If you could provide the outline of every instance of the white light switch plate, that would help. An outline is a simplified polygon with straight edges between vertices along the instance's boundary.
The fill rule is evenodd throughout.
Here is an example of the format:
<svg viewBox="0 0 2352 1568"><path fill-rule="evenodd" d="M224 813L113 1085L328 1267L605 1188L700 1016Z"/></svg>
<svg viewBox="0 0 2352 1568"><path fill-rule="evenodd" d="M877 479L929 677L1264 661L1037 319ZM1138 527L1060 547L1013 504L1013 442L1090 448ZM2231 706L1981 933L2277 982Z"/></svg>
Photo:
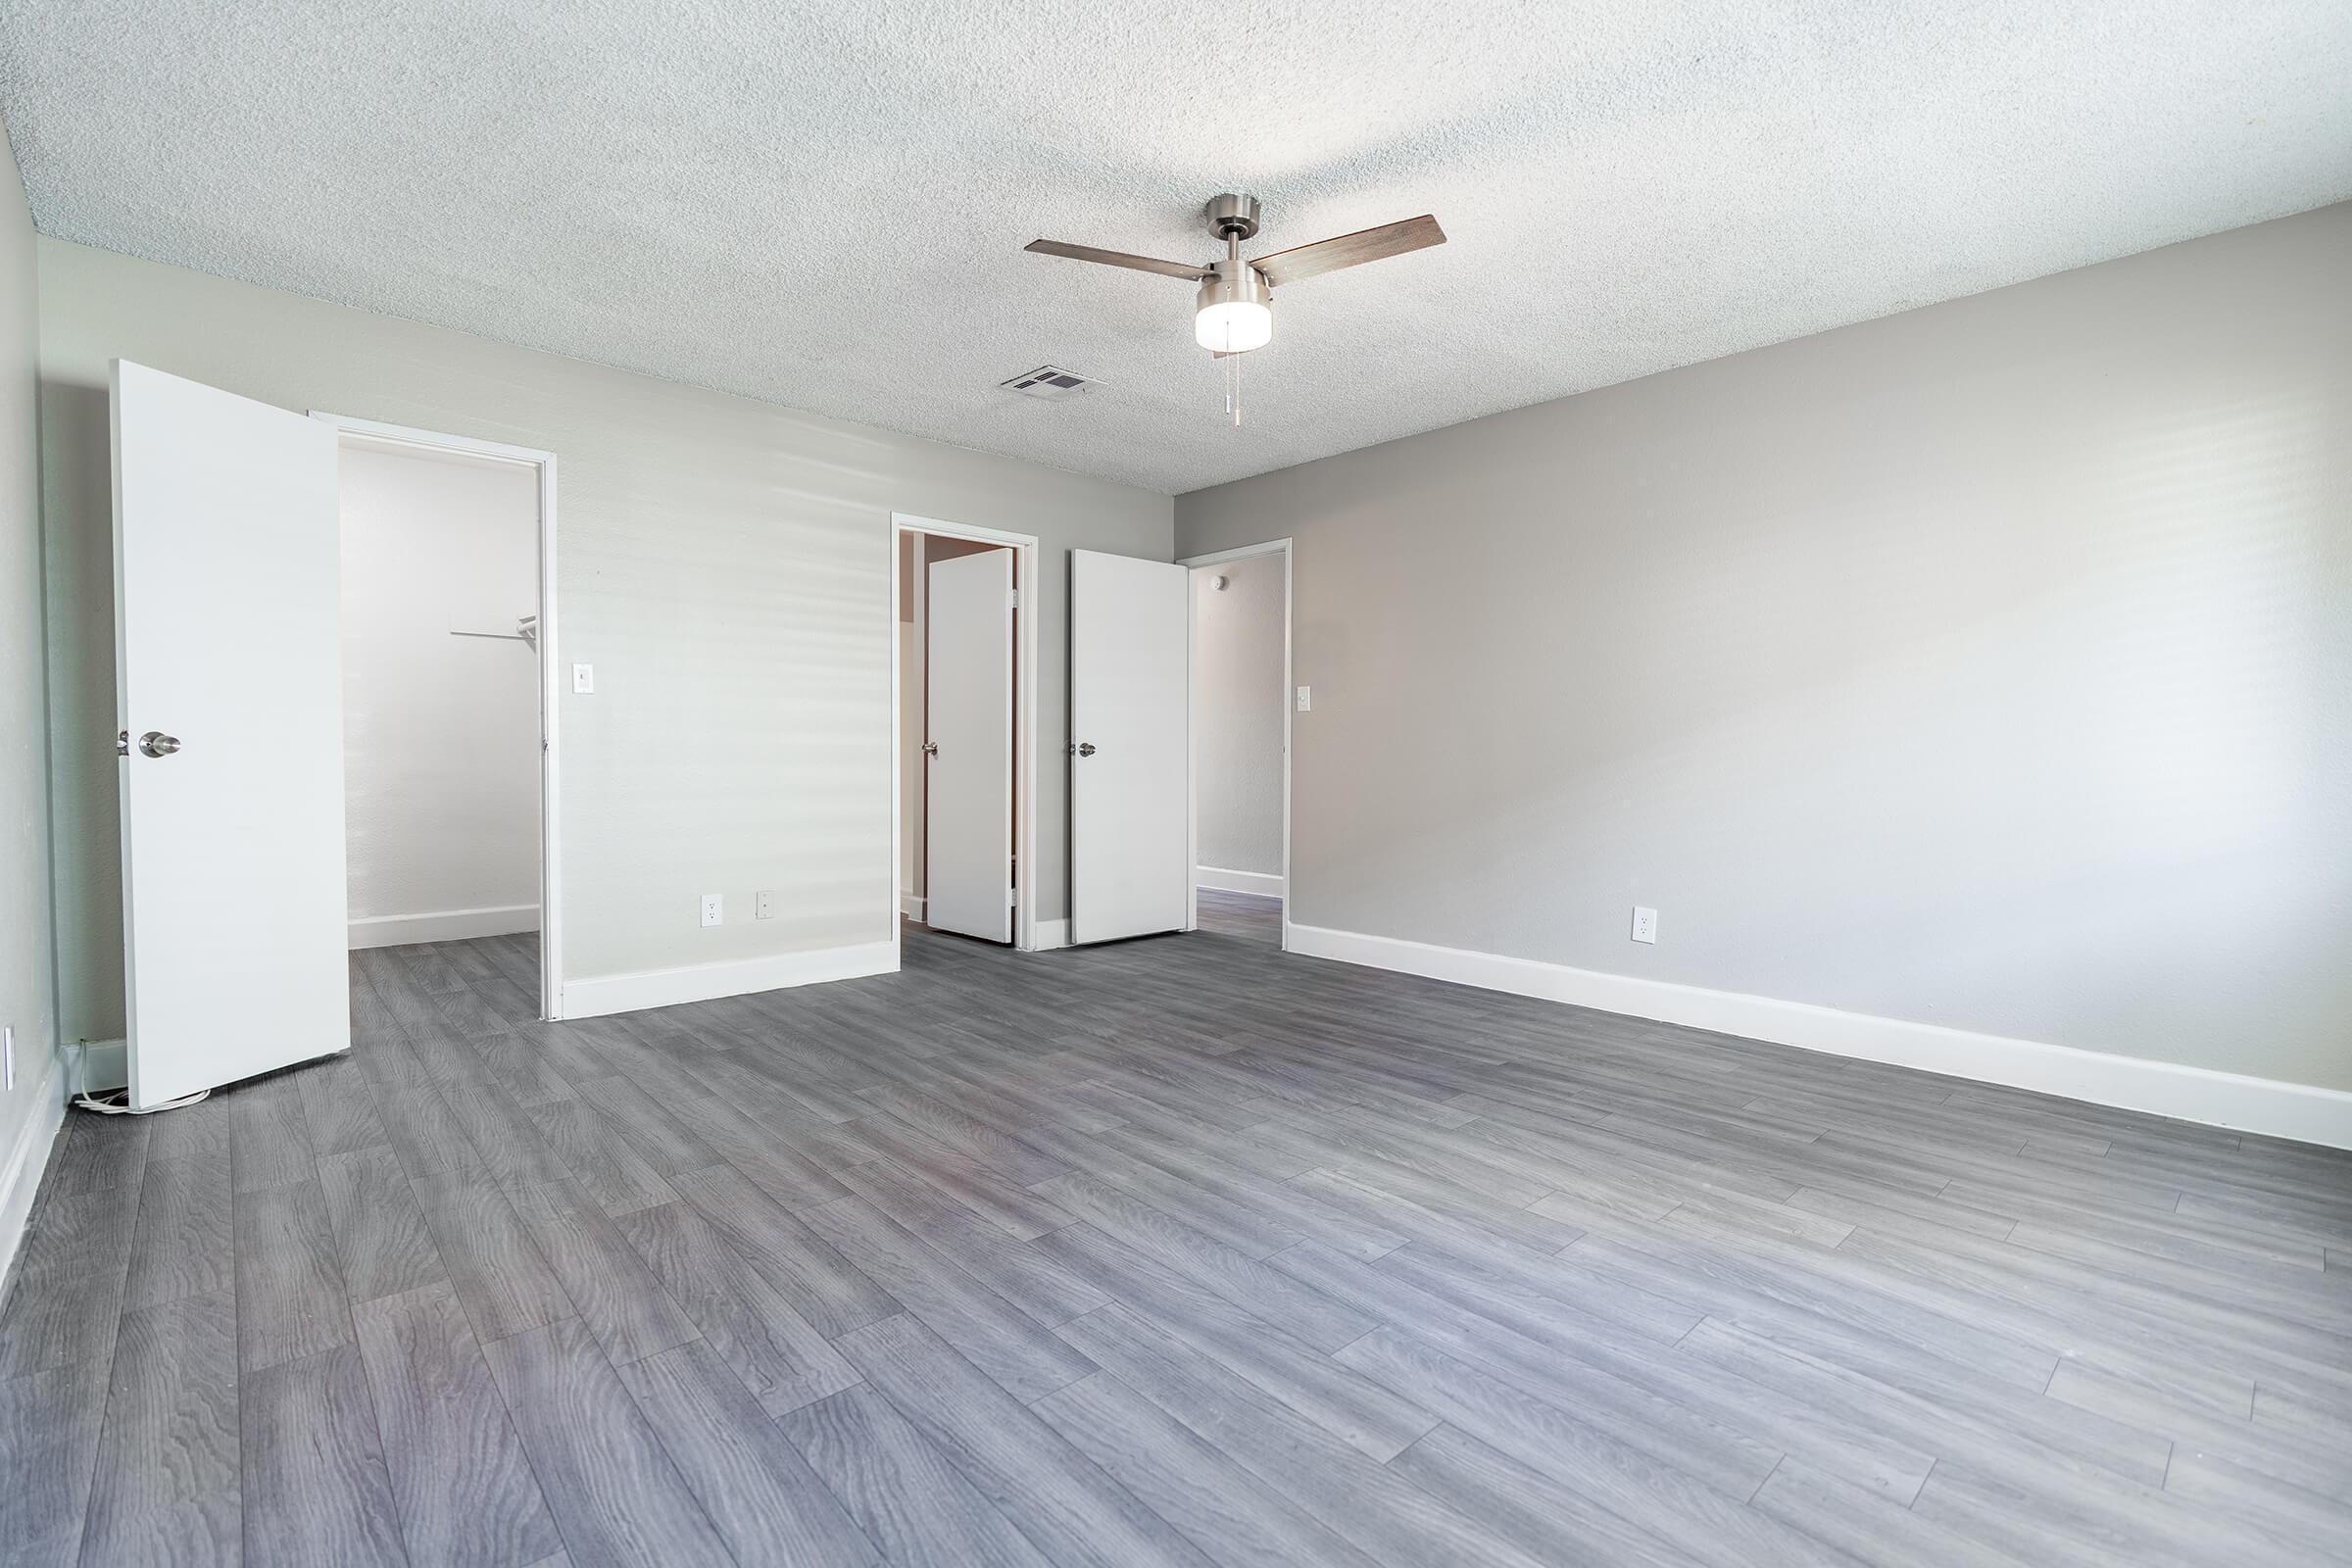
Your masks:
<svg viewBox="0 0 2352 1568"><path fill-rule="evenodd" d="M723 896L718 893L706 893L701 900L701 924L706 927L719 926L723 920Z"/></svg>
<svg viewBox="0 0 2352 1568"><path fill-rule="evenodd" d="M1311 710L1311 690L1309 686L1301 685L1297 688L1296 695L1296 707L1298 711L1303 712Z"/></svg>
<svg viewBox="0 0 2352 1568"><path fill-rule="evenodd" d="M1638 943L1652 944L1656 943L1657 909L1642 906L1634 906L1631 925L1631 940Z"/></svg>
<svg viewBox="0 0 2352 1568"><path fill-rule="evenodd" d="M593 665L588 663L573 663L572 668L572 693L577 694L594 694L594 676Z"/></svg>

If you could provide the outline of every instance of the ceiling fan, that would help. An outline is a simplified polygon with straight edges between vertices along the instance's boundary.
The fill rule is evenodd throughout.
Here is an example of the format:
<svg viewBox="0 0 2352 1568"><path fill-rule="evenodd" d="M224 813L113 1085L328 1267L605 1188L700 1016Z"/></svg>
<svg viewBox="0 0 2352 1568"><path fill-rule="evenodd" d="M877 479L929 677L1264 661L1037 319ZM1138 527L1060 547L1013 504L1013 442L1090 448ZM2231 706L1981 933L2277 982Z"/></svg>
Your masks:
<svg viewBox="0 0 2352 1568"><path fill-rule="evenodd" d="M1209 231L1226 244L1227 256L1207 265L1194 265L1045 239L1030 242L1028 251L1174 276L1199 283L1195 331L1198 344L1223 360L1265 346L1272 337L1272 289L1325 273L1444 243L1446 237L1433 216L1425 215L1247 260L1240 255L1240 245L1259 231L1260 203L1254 196L1225 192L1206 202L1203 213ZM1240 423L1238 361L1229 366L1228 409Z"/></svg>

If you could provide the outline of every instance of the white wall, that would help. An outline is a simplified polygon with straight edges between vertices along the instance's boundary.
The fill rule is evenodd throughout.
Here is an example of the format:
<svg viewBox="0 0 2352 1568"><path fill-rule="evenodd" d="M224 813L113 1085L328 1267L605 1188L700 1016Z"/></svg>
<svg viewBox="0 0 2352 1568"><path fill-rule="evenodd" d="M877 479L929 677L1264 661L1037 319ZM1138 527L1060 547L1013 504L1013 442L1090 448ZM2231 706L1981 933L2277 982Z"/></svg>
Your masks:
<svg viewBox="0 0 2352 1568"><path fill-rule="evenodd" d="M596 664L597 693L562 698L561 843L567 982L719 964L716 981L824 972L827 956L890 941L895 912L888 573L892 511L1039 535L1043 544L1038 737L1040 916L1065 915L1066 551L1074 546L1170 560L1173 504L1167 497L62 242L40 240L43 491L47 547L62 1027L97 1038L121 1035L121 921L113 760L113 645L106 391L108 360L118 355L291 409L318 409L557 452L561 465L558 592L562 658ZM705 930L696 918L702 891L725 895L727 923ZM777 917L750 919L755 891L779 893Z"/></svg>
<svg viewBox="0 0 2352 1568"><path fill-rule="evenodd" d="M537 655L528 643L451 635L456 631L514 633L517 618L537 613L538 474L534 466L345 437L341 451L342 627L348 884L353 947L537 930L540 890L540 698Z"/></svg>
<svg viewBox="0 0 2352 1568"><path fill-rule="evenodd" d="M1209 875L1216 870L1278 878L1282 871L1285 562L1278 554L1195 568L1193 575L1197 861L1208 885L1234 881ZM1227 582L1221 592L1213 585L1220 576Z"/></svg>
<svg viewBox="0 0 2352 1568"><path fill-rule="evenodd" d="M1297 681L1313 685L1314 711L1295 716L1292 919L1310 925L2329 1088L2352 1089L2352 255L2347 204L1495 416L1179 498L1181 555L1295 536ZM1661 910L1654 948L1627 940L1636 903Z"/></svg>
<svg viewBox="0 0 2352 1568"><path fill-rule="evenodd" d="M41 560L35 422L36 327L34 240L28 210L9 144L0 136L0 1022L15 1029L15 1088L0 1095L0 1275L4 1275L62 1113L66 1079L56 1041L48 839L49 827ZM105 746L102 775L112 789L112 753Z"/></svg>

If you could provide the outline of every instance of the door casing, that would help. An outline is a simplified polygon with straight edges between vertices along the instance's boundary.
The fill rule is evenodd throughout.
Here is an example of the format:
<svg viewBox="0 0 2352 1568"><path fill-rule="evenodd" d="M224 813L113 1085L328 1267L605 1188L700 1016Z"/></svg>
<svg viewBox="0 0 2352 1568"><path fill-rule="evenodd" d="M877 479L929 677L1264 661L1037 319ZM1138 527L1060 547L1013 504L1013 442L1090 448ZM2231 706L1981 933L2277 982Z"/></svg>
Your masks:
<svg viewBox="0 0 2352 1568"><path fill-rule="evenodd" d="M531 465L537 469L539 517L537 628L542 749L540 804L541 927L540 931L541 1017L550 1020L563 1018L561 807L561 678L557 566L557 457L555 453L313 410L310 416L341 432L408 446L423 451L489 457Z"/></svg>
<svg viewBox="0 0 2352 1568"><path fill-rule="evenodd" d="M901 585L899 541L902 534L918 533L1010 547L1016 552L1016 585L1020 598L1015 619L1014 762L1016 891L1014 944L1017 951L1036 951L1039 942L1036 809L1037 612L1039 542L1036 536L893 512L888 542L888 594L883 608L890 648L891 852L884 893L894 944L903 952L900 880L904 854L904 678L898 631Z"/></svg>

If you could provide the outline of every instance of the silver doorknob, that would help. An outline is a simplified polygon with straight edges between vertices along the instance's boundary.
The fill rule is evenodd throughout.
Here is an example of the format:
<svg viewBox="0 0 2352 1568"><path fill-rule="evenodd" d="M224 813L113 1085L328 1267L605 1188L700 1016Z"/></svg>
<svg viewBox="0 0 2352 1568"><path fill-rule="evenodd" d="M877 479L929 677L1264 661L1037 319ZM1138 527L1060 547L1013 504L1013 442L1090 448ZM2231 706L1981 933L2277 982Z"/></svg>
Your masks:
<svg viewBox="0 0 2352 1568"><path fill-rule="evenodd" d="M1077 748L1077 754L1082 757L1090 757L1095 755L1097 748L1091 743L1080 743Z"/></svg>
<svg viewBox="0 0 2352 1568"><path fill-rule="evenodd" d="M936 742L926 741L922 747L923 753L928 757L937 758L939 748Z"/></svg>
<svg viewBox="0 0 2352 1568"><path fill-rule="evenodd" d="M138 744L140 752L151 758L160 758L174 754L181 749L181 742L176 738L152 729L142 735Z"/></svg>

